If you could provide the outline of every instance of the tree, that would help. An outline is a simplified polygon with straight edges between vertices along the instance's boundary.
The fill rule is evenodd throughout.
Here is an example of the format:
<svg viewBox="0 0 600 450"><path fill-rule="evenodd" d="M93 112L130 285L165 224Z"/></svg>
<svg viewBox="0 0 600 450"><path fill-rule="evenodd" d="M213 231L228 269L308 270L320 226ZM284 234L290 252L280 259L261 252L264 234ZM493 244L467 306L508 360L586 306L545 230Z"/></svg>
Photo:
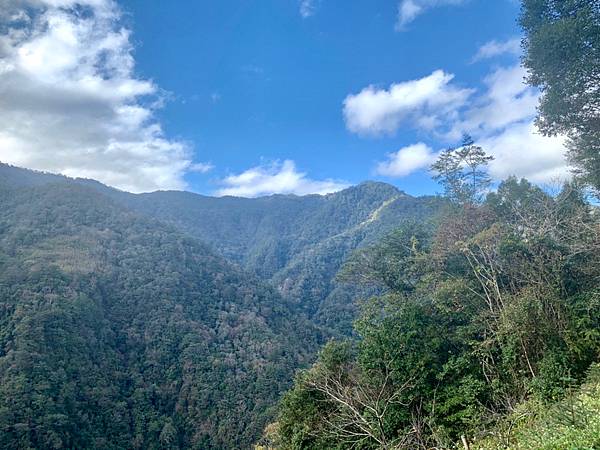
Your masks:
<svg viewBox="0 0 600 450"><path fill-rule="evenodd" d="M565 134L569 137L570 158L581 178L600 191L600 3L596 0L523 0L520 23L525 33L523 44L525 52L523 63L529 71L528 83L541 89L542 94L537 123L541 131L547 135Z"/></svg>
<svg viewBox="0 0 600 450"><path fill-rule="evenodd" d="M581 381L600 353L600 330L598 282L600 271L600 218L577 184L567 184L557 196L550 195L527 181L509 178L482 202L455 194L483 193L480 186L490 182L481 164L489 159L467 139L461 149L447 151L438 167L451 194L465 203L446 211L432 228L409 223L369 247L361 249L350 258L339 277L345 281L376 286L375 296L361 301L361 313L354 325L356 341L327 346L311 369L302 372L280 406L277 440L281 449L455 448L462 436L467 442L498 428L505 419L528 404L546 404L565 396L573 384Z"/></svg>
<svg viewBox="0 0 600 450"><path fill-rule="evenodd" d="M471 136L465 135L460 147L445 150L431 167L435 174L433 178L442 184L446 196L452 201L458 204L475 204L481 202L491 183L491 179L487 173L486 168L493 157L487 155L483 149L475 144Z"/></svg>
<svg viewBox="0 0 600 450"><path fill-rule="evenodd" d="M320 393L331 406L329 413L324 419L326 425L325 433L335 441L358 445L368 442L375 443L379 449L387 449L396 448L401 440L393 436L386 424L387 417L393 404L402 404L400 397L410 385L411 380L407 380L400 386L394 386L391 381L390 367L385 367L381 374L374 371L368 374L364 373L360 366L351 361L346 361L333 367L322 357L321 361L312 368L309 376L306 381L306 387ZM335 348L336 343L330 343L325 352L340 351ZM342 349L348 344L341 344Z"/></svg>

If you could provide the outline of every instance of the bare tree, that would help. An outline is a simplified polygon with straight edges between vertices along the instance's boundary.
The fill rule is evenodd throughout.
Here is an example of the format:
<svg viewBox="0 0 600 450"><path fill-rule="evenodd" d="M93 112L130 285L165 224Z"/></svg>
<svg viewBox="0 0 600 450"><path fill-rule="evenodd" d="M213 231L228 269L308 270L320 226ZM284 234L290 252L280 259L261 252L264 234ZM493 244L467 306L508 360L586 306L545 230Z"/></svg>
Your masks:
<svg viewBox="0 0 600 450"><path fill-rule="evenodd" d="M319 434L324 432L336 440L347 443L353 448L367 442L373 442L383 449L394 449L403 448L404 439L391 436L386 427L386 417L392 405L401 403L402 394L411 387L411 379L398 386L391 382L391 374L389 368L385 368L383 373L370 379L356 365L346 364L337 368L333 371L322 366L314 366L312 375L307 382L308 387L321 393L332 406L332 410L325 419L326 430L319 430Z"/></svg>

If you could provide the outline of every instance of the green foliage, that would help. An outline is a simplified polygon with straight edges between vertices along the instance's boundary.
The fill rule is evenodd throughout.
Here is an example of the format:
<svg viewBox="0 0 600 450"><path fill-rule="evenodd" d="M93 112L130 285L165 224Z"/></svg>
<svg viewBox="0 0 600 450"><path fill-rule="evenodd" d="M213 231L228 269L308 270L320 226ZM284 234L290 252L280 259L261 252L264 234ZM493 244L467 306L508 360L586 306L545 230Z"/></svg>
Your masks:
<svg viewBox="0 0 600 450"><path fill-rule="evenodd" d="M517 410L500 423L491 436L476 442L472 447L479 450L544 450L583 449L594 449L600 447L600 368L596 365L591 368L586 382L579 388L570 390L566 397L555 403L550 405L535 400L531 400L519 406Z"/></svg>
<svg viewBox="0 0 600 450"><path fill-rule="evenodd" d="M207 244L216 252L248 272L276 287L284 297L297 305L310 320L325 328L333 335L346 336L352 333L352 322L356 316L357 310L354 300L365 292L353 285L336 281L336 274L354 250L372 244L394 229L403 220L430 221L447 202L443 199L432 197L412 197L385 183L367 182L340 192L324 196L312 195L308 196L280 195L253 199L229 197L213 198L186 192L156 192L148 194L134 195L112 189L90 180L75 180L75 182L100 192L128 209L167 223ZM74 183L69 179L54 175L37 173L0 164L0 179L13 186L35 186L55 183L64 184Z"/></svg>
<svg viewBox="0 0 600 450"><path fill-rule="evenodd" d="M462 435L477 437L494 429L499 420L527 400L545 405L560 400L583 379L589 366L600 358L597 281L600 276L600 221L577 187L568 185L554 198L524 180L509 179L480 206L470 204L450 210L436 230L408 222L377 244L361 250L351 258L340 276L358 283L377 284L385 292L366 301L355 327L357 337L355 358L348 353L336 393L345 393L344 404L354 404L358 412L353 424L355 432L368 422L370 411L365 395L372 400L392 399L379 419L379 428L372 427L369 437L358 442L331 425L337 411L336 398L322 398L324 355L299 380L280 408L280 419L294 425L279 427L279 440L283 449L291 442L297 442L291 448L309 448L320 439L326 439L330 448L452 448ZM295 440L299 430L309 430L311 441ZM358 383L356 373L365 375L371 384Z"/></svg>
<svg viewBox="0 0 600 450"><path fill-rule="evenodd" d="M571 158L585 181L600 190L600 6L597 1L583 0L523 0L520 22L525 34L524 44L525 54L523 61L529 72L529 83L540 88L542 93L539 109L538 125L545 134L567 134L571 139Z"/></svg>
<svg viewBox="0 0 600 450"><path fill-rule="evenodd" d="M442 152L438 159L430 168L434 173L433 178L443 186L445 196L452 201L460 205L477 203L482 200L491 183L491 179L486 171L486 167L493 158L487 155L481 147L475 145L470 136L465 135L460 147L448 149Z"/></svg>
<svg viewBox="0 0 600 450"><path fill-rule="evenodd" d="M64 182L30 187L0 187L0 356L0 448L147 448L248 448L270 418L272 404L287 387L295 369L311 357L320 333L302 318L296 307L275 294L274 290L239 271L202 244L176 230L133 213L89 187Z"/></svg>
<svg viewBox="0 0 600 450"><path fill-rule="evenodd" d="M403 224L400 228L385 236L376 244L365 249L360 249L350 256L338 274L338 280L350 283L358 283L375 286L397 292L413 292L421 275L419 271L419 262L429 245L430 233L417 223L411 221Z"/></svg>
<svg viewBox="0 0 600 450"><path fill-rule="evenodd" d="M290 196L278 195L254 199L232 198L211 198L183 192L163 192L121 198L128 206L149 216L159 218L198 238L212 246L216 251L258 277L277 287L282 295L299 306L310 319L332 331L336 336L351 334L351 323L358 313L353 301L358 294L356 287L336 282L336 274L354 250L372 244L394 229L401 220L428 221L445 204L444 200L432 197L413 198L386 184L367 182L340 192L324 196Z"/></svg>

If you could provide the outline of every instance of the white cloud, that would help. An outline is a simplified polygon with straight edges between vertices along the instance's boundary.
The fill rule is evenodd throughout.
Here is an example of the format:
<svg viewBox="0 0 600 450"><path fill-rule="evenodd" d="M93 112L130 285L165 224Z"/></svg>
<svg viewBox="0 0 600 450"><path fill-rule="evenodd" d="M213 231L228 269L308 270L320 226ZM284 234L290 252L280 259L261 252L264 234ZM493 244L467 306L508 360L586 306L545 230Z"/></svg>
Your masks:
<svg viewBox="0 0 600 450"><path fill-rule="evenodd" d="M403 124L426 133L450 145L454 144L467 132L496 159L490 165L490 172L495 179L499 180L511 175L521 176L540 183L569 178L569 169L566 158L565 137L545 137L539 134L534 123L540 92L524 83L525 70L518 65L497 68L483 80L483 91L476 95L470 95L474 90L463 89L452 84L452 75L443 73L443 77L433 84L437 88L423 91L431 94L421 95L414 80L393 86L409 87L410 96L419 101L407 101L405 96L394 95L394 87L388 91L375 91L371 86L347 102L344 112L349 130L355 132L396 131ZM377 172L382 175L402 177L427 166L434 152L423 144L415 144L388 155L388 159L377 166ZM427 106L430 97L437 99L441 106L436 108ZM462 96L455 93L462 92Z"/></svg>
<svg viewBox="0 0 600 450"><path fill-rule="evenodd" d="M461 120L455 121L447 137L456 141L464 132L477 136L485 136L496 132L516 123L529 122L534 118L539 100L539 92L524 82L526 71L519 65L499 68L484 78L485 92L474 100L472 104L463 112Z"/></svg>
<svg viewBox="0 0 600 450"><path fill-rule="evenodd" d="M290 160L286 160L282 163L277 162L269 165L263 165L251 168L237 175L231 175L222 180L224 187L217 191L217 195L224 196L256 197L277 194L294 194L298 195L317 194L325 194L338 191L348 187L349 183L342 181L329 179L320 181L308 178L306 173L298 172L294 162Z"/></svg>
<svg viewBox="0 0 600 450"><path fill-rule="evenodd" d="M134 72L135 64L129 30L121 26L121 13L114 0L3 0L0 19L0 162L73 176L89 177L128 191L139 192L160 189L181 189L185 187L184 174L192 165L190 148L185 143L167 138L154 114L162 102L159 88L151 81L138 78Z"/></svg>
<svg viewBox="0 0 600 450"><path fill-rule="evenodd" d="M191 165L190 165L188 170L191 172L202 173L202 174L207 173L213 170L216 167L211 163L195 163Z"/></svg>
<svg viewBox="0 0 600 450"><path fill-rule="evenodd" d="M300 0L300 14L303 18L307 18L315 14L316 9L315 0Z"/></svg>
<svg viewBox="0 0 600 450"><path fill-rule="evenodd" d="M390 134L396 131L405 122L415 123L422 127L432 129L436 127L438 123L449 119L448 115L452 115L454 111L464 105L473 91L469 89L464 89L451 85L454 75L438 70L430 75L420 79L394 84L387 90L369 86L356 95L349 95L344 102L344 115L347 128L354 133L376 135L386 133Z"/></svg>
<svg viewBox="0 0 600 450"><path fill-rule="evenodd" d="M400 31L404 30L406 26L427 10L435 7L447 5L458 5L463 3L467 0L402 0L398 6L398 16L395 30Z"/></svg>
<svg viewBox="0 0 600 450"><path fill-rule="evenodd" d="M428 168L434 161L437 155L430 147L423 143L418 143L403 148L396 152L387 155L387 160L378 164L376 170L377 174L390 177L404 177L418 170Z"/></svg>
<svg viewBox="0 0 600 450"><path fill-rule="evenodd" d="M513 38L506 41L501 41L493 40L488 42L479 48L477 54L473 57L473 62L491 58L505 54L509 54L517 56L521 54L521 42L520 38Z"/></svg>
<svg viewBox="0 0 600 450"><path fill-rule="evenodd" d="M571 177L565 158L565 138L560 136L548 137L541 135L532 121L526 121L504 129L498 134L482 137L478 142L487 152L495 157L490 166L490 175L497 180L501 180L513 175L526 178L533 182L544 183L567 180Z"/></svg>

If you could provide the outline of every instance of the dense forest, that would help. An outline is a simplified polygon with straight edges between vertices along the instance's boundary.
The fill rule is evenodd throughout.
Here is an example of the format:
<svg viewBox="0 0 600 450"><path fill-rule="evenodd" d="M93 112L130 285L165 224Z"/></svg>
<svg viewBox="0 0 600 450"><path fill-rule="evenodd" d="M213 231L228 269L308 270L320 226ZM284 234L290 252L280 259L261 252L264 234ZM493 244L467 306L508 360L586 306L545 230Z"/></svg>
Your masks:
<svg viewBox="0 0 600 450"><path fill-rule="evenodd" d="M437 197L412 197L390 185L382 183L367 182L336 193L327 195L295 196L278 195L255 199L227 197L215 198L180 192L164 192L124 197L127 205L147 215L158 218L209 244L220 254L240 267L275 286L282 295L294 303L313 321L337 334L346 335L351 332L352 322L356 315L353 299L358 295L354 286L337 282L336 275L345 260L354 249L373 243L395 228L403 219L428 220L445 204L444 200Z"/></svg>
<svg viewBox="0 0 600 450"><path fill-rule="evenodd" d="M408 221L372 246L357 250L346 262L338 277L363 285L375 285L382 291L364 300L352 339L332 340L322 350L314 366L297 374L294 386L282 399L277 420L267 427L258 448L305 449L425 449L436 448L521 449L600 449L600 312L600 212L598 208L599 181L600 39L600 6L597 2L577 1L524 0L520 21L525 33L523 62L529 73L528 81L542 91L538 125L543 134L567 134L574 180L545 190L523 179L509 178L493 189L486 169L492 158L467 135L460 145L442 152L430 169L449 203L430 226Z"/></svg>
<svg viewBox="0 0 600 450"><path fill-rule="evenodd" d="M430 171L444 193L428 197L413 197L386 183L367 182L329 195L277 195L261 198L209 197L186 192L168 191L134 195L85 179L74 179L0 164L0 443L2 449L245 449L420 449L443 448L492 449L600 449L600 88L600 4L589 0L523 0L520 21L527 81L542 92L537 123L542 134L567 136L573 179L547 188L513 177L494 184L487 171L492 158L470 136L440 154Z"/></svg>
<svg viewBox="0 0 600 450"><path fill-rule="evenodd" d="M393 229L403 220L430 220L447 202L439 197L412 197L385 183L367 182L334 194L305 196L281 195L252 199L230 197L214 198L187 192L172 191L135 195L112 189L91 180L75 180L48 174L37 173L0 164L0 176L12 185L21 187L51 184L75 183L99 192L129 210L173 226L183 233L206 244L234 265L273 286L314 322L337 335L348 335L357 312L353 300L358 294L356 287L341 282L335 277L343 263L353 250L375 242Z"/></svg>
<svg viewBox="0 0 600 450"><path fill-rule="evenodd" d="M233 448L246 446L255 438L279 393L287 386L294 368L311 358L320 333L272 288L240 271L194 239L128 211L105 196L78 184L63 183L23 188L0 187L0 297L0 448Z"/></svg>
<svg viewBox="0 0 600 450"><path fill-rule="evenodd" d="M278 196L253 200L230 198L217 199L180 192L162 192L138 196L118 191L90 180L74 179L0 165L0 294L3 302L0 317L0 447L18 448L245 448L255 441L274 412L276 401L289 386L295 370L311 362L319 346L332 336L347 335L356 308L350 299L353 291L334 277L347 254L392 230L402 217L416 220L432 215L444 202L439 199L410 197L385 184L367 183L332 196ZM315 320L328 308L331 320ZM240 247L235 255L226 249L237 242ZM337 290L345 294L336 302L331 300ZM303 237L284 248L294 234Z"/></svg>
<svg viewBox="0 0 600 450"><path fill-rule="evenodd" d="M463 434L472 438L485 436L485 430L529 399L547 403L563 398L570 388L583 382L600 349L600 297L597 290L600 271L600 220L577 188L568 184L555 198L524 180L508 179L481 204L464 203L447 210L435 231L409 222L374 246L360 251L346 263L342 276L364 283L377 283L386 293L366 300L355 326L358 340L330 342L321 352L318 363L298 376L294 387L284 399L276 429L283 448L450 448ZM593 445L599 445L599 434L594 435Z"/></svg>

